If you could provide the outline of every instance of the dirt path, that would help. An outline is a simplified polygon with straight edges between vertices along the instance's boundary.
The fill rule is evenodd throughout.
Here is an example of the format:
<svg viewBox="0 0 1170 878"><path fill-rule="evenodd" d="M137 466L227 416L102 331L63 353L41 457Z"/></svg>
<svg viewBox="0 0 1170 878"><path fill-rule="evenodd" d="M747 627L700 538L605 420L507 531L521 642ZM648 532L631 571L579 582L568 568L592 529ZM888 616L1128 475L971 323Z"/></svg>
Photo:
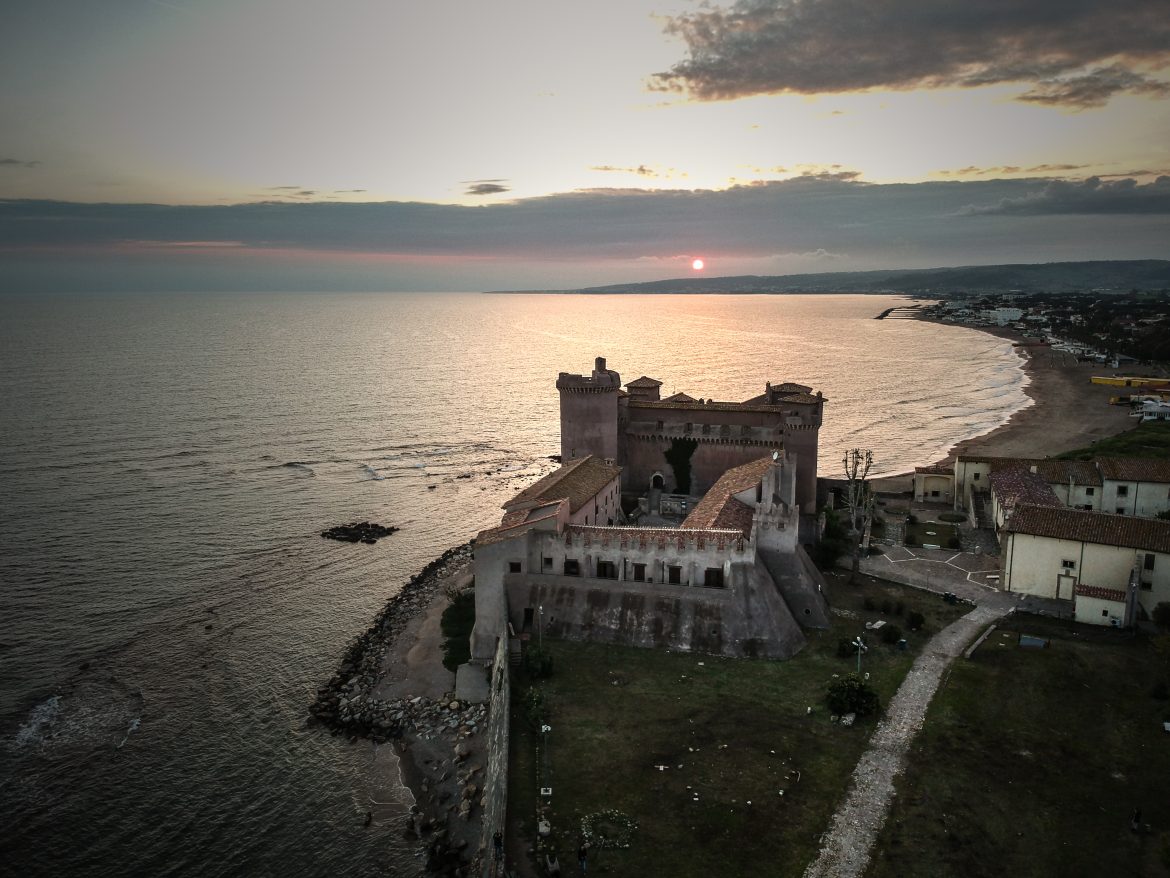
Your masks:
<svg viewBox="0 0 1170 878"><path fill-rule="evenodd" d="M851 788L834 815L830 828L823 837L820 854L804 873L805 878L859 878L867 867L874 842L886 819L894 789L894 780L903 767L909 744L923 723L927 708L937 689L944 670L985 627L1009 612L1009 601L987 601L931 638L894 696L853 773Z"/></svg>

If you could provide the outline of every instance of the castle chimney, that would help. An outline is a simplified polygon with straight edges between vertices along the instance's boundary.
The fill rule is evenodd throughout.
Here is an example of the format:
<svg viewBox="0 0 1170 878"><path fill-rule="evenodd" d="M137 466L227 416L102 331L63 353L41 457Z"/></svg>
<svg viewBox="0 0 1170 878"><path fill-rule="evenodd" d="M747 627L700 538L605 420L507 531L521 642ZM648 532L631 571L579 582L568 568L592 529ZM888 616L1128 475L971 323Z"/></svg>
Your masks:
<svg viewBox="0 0 1170 878"><path fill-rule="evenodd" d="M595 360L595 372L606 372L606 359L603 357L597 357Z"/></svg>

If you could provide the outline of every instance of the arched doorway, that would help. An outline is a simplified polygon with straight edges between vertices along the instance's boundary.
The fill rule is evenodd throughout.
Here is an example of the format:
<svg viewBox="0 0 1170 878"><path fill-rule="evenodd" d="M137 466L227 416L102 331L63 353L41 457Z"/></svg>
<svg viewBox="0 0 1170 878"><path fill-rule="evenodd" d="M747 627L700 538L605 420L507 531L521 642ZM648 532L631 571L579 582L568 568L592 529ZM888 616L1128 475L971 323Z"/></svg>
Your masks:
<svg viewBox="0 0 1170 878"><path fill-rule="evenodd" d="M663 473L657 472L652 475L650 483L650 489L664 489L664 478Z"/></svg>

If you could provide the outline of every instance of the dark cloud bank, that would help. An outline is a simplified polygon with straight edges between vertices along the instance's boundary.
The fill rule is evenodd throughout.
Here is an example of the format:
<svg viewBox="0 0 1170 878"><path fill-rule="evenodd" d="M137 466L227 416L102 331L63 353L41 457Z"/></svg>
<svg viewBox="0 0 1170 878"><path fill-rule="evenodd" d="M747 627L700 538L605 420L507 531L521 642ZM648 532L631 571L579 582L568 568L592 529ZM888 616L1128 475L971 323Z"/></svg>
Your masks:
<svg viewBox="0 0 1170 878"><path fill-rule="evenodd" d="M727 8L706 9L671 19L666 30L686 41L690 57L652 79L655 87L687 91L701 100L717 100L772 93L816 94L878 89L969 87L1019 82L1027 87L1018 100L1081 109L1100 105L1120 93L1168 96L1170 85L1149 75L1170 65L1170 13L1165 0L988 0L863 0L740 0Z"/></svg>
<svg viewBox="0 0 1170 878"><path fill-rule="evenodd" d="M438 273L446 266L486 259L499 269L490 285L509 285L507 270L521 273L531 285L557 285L558 264L610 263L609 273L590 274L589 279L620 281L634 266L666 273L681 254L701 254L722 259L807 259L821 253L840 270L1074 259L1164 257L1170 234L1170 176L1142 185L1131 180L1070 182L1032 179L876 185L835 174L740 186L725 190L593 190L470 207L421 203L258 203L223 206L174 206L143 204L89 204L20 200L0 201L0 245L10 266L24 258L51 265L54 253L103 254L101 259L129 259L149 251L156 258L214 261L228 248L238 253L296 251L413 260ZM544 274L528 271L534 265L545 265Z"/></svg>

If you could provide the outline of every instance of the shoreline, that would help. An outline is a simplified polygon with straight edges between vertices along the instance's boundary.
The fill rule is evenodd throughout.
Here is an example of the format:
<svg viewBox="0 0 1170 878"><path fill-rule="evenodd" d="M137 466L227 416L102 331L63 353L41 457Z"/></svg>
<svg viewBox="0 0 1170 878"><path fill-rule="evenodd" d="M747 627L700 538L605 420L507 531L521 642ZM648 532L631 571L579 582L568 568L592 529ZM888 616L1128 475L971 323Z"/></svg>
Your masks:
<svg viewBox="0 0 1170 878"><path fill-rule="evenodd" d="M1030 458L1044 458L1089 445L1096 441L1126 431L1134 426L1128 408L1108 405L1110 397L1116 395L1116 388L1091 384L1088 378L1108 369L1099 364L1078 362L1072 355L1046 348L1029 347L1016 347L1027 382L1023 389L1031 401L1015 412L1002 424L986 432L955 442L943 457L924 465L946 464L960 454ZM913 470L873 478L876 491L895 492L911 490ZM1028 341L1016 331L994 327L962 327L1014 343ZM922 322L949 326L953 325L926 318L915 318Z"/></svg>

